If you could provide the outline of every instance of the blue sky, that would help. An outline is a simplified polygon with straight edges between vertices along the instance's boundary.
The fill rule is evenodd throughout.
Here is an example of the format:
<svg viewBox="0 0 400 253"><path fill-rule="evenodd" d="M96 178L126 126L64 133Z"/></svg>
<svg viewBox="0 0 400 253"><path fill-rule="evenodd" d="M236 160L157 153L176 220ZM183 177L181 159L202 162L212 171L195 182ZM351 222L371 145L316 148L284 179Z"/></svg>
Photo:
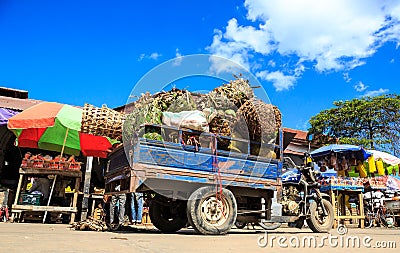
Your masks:
<svg viewBox="0 0 400 253"><path fill-rule="evenodd" d="M228 58L249 69L259 80L272 102L282 110L284 126L306 130L308 119L322 110L332 108L332 101L352 99L368 95L400 93L400 1L350 0L284 0L156 1L44 1L0 0L0 86L28 90L30 98L53 101L75 105L89 103L99 106L106 104L110 107L120 106L126 102L132 89L142 76L160 64L176 57L197 54L212 54ZM224 72L223 67L216 64L214 68Z"/></svg>

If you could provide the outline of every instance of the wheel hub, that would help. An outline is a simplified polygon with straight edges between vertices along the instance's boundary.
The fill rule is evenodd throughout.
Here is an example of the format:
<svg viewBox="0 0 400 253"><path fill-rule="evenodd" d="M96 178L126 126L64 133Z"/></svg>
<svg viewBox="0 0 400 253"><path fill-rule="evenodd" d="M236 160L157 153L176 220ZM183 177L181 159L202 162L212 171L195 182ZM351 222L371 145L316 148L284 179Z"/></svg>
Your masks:
<svg viewBox="0 0 400 253"><path fill-rule="evenodd" d="M201 212L203 220L210 224L215 225L220 225L224 223L227 219L227 215L228 213L226 200L223 198L220 200L215 197L217 196L212 196L205 199L204 199L201 205Z"/></svg>

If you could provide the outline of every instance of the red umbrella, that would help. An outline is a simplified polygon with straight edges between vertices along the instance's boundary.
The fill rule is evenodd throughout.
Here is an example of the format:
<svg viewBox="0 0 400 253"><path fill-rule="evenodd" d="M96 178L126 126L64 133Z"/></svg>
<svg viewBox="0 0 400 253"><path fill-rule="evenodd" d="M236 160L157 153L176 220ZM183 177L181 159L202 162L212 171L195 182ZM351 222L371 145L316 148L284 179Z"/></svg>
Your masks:
<svg viewBox="0 0 400 253"><path fill-rule="evenodd" d="M44 102L33 106L14 116L8 120L8 128L14 132L17 137L18 146L22 147L35 148L60 152L72 155L79 155L81 151L83 155L106 158L107 153L111 151L112 145L117 142L103 136L97 136L89 134L80 133L82 116L82 109L57 103L48 102Z"/></svg>

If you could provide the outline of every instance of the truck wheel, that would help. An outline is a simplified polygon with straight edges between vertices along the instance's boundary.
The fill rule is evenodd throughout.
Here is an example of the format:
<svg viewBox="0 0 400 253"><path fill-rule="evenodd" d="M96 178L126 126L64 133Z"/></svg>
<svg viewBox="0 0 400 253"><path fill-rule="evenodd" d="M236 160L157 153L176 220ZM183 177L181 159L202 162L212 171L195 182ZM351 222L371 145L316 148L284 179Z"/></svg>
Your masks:
<svg viewBox="0 0 400 253"><path fill-rule="evenodd" d="M274 230L278 228L282 225L282 223L276 222L263 222L261 219L258 224L265 230Z"/></svg>
<svg viewBox="0 0 400 253"><path fill-rule="evenodd" d="M200 188L193 192L190 197L187 204L187 214L189 222L197 232L207 235L213 235L226 234L233 226L237 216L237 206L235 198L233 194L230 190L223 188L221 193L217 193L215 187L209 186Z"/></svg>
<svg viewBox="0 0 400 253"><path fill-rule="evenodd" d="M242 229L246 226L246 222L237 221L234 223L235 225L238 229Z"/></svg>
<svg viewBox="0 0 400 253"><path fill-rule="evenodd" d="M175 232L186 226L187 222L186 211L186 202L182 201L178 201L175 203L173 205L167 202L164 203L159 200L159 198L155 198L150 202L149 207L149 214L152 224L158 229L163 232L168 233Z"/></svg>
<svg viewBox="0 0 400 253"><path fill-rule="evenodd" d="M319 207L315 201L310 204L310 217L306 220L307 224L313 232L317 232L319 233L323 232L327 232L332 228L334 220L334 211L332 205L328 200L322 199L322 204L324 205L325 209L327 212L327 216L324 216L320 205Z"/></svg>

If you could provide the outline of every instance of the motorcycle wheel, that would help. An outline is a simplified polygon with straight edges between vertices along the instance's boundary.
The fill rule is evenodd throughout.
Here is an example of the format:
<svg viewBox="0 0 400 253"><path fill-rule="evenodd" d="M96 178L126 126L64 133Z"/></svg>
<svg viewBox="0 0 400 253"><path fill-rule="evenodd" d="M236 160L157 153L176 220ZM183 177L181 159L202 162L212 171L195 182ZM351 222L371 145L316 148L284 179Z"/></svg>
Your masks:
<svg viewBox="0 0 400 253"><path fill-rule="evenodd" d="M306 220L307 224L313 232L321 233L322 232L327 232L332 228L334 220L334 211L332 205L329 201L328 201L324 199L323 198L321 203L324 205L326 212L327 210L327 215L325 216L324 217L323 212L321 206L318 206L316 202L312 202L310 205L310 216L311 217Z"/></svg>

